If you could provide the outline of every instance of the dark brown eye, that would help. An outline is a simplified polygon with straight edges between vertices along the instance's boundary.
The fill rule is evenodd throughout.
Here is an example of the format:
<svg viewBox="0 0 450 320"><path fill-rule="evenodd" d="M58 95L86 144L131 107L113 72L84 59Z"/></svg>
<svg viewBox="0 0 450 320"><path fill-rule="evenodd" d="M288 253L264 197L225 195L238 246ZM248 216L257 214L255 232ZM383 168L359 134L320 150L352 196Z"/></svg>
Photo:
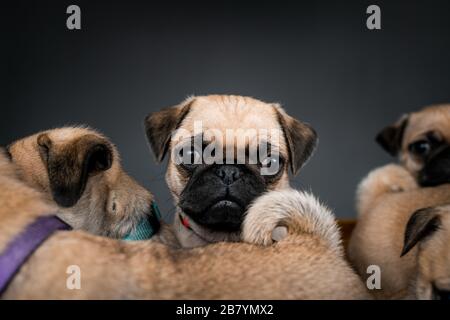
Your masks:
<svg viewBox="0 0 450 320"><path fill-rule="evenodd" d="M430 143L426 140L420 140L409 145L408 150L412 153L419 156L424 156L428 155L431 149L431 147Z"/></svg>
<svg viewBox="0 0 450 320"><path fill-rule="evenodd" d="M260 163L261 170L261 174L267 176L271 176L275 175L280 172L283 167L283 159L277 155L275 156L268 156L261 160Z"/></svg>
<svg viewBox="0 0 450 320"><path fill-rule="evenodd" d="M193 147L192 148L185 150L181 149L180 154L180 156L183 160L182 164L196 164L200 161L201 157L201 152Z"/></svg>
<svg viewBox="0 0 450 320"><path fill-rule="evenodd" d="M193 146L184 146L175 151L175 163L186 169L191 170L195 169L202 161L202 150Z"/></svg>

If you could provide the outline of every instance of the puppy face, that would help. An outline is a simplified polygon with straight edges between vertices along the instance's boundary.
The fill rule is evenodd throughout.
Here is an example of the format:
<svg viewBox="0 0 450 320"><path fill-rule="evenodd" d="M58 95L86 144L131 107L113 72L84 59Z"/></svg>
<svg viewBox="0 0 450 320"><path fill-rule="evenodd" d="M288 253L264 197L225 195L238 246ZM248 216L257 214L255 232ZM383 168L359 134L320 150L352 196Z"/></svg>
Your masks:
<svg viewBox="0 0 450 320"><path fill-rule="evenodd" d="M18 166L20 177L34 187L43 192L60 207L60 216L75 229L82 229L95 234L117 238L121 238L130 232L140 220L151 213L151 205L152 197L150 193L138 184L122 170L117 150L109 140L100 134L90 129L68 127L42 132L15 142L9 146L8 150L12 160Z"/></svg>
<svg viewBox="0 0 450 320"><path fill-rule="evenodd" d="M316 134L311 127L287 115L279 105L265 103L248 97L232 96L209 96L191 98L177 106L166 109L148 116L145 122L147 135L151 146L158 159L162 160L169 152L169 162L166 178L169 187L179 209L196 223L209 231L224 232L239 232L246 210L253 200L267 190L279 189L288 186L288 168L296 173L311 154L316 144Z"/></svg>
<svg viewBox="0 0 450 320"><path fill-rule="evenodd" d="M413 285L413 294L419 299L427 299L450 300L450 249L449 245L450 241L450 206L444 206L442 207L421 209L413 214L408 223L405 234L405 239L403 255L408 253L415 246L419 246L417 261L417 273L415 281Z"/></svg>
<svg viewBox="0 0 450 320"><path fill-rule="evenodd" d="M417 179L420 185L425 186L433 186L450 182L450 105L439 105L426 108L421 111L409 114L404 116L393 125L387 127L380 132L377 137L377 142L387 151L394 156L398 156L401 162Z"/></svg>

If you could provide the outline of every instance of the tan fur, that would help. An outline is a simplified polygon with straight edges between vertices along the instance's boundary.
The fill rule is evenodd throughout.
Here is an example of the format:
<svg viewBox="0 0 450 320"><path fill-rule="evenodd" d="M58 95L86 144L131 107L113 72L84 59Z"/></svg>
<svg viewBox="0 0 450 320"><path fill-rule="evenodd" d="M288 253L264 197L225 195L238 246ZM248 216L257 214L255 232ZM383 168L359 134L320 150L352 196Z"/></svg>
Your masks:
<svg viewBox="0 0 450 320"><path fill-rule="evenodd" d="M450 105L440 105L427 108L409 115L407 125L404 130L399 157L401 165L390 164L372 171L361 183L358 188L357 197L358 222L350 240L348 250L348 256L358 272L364 280L368 277L366 270L369 265L377 265L381 267L381 290L373 290L377 297L386 299L411 297L409 292L417 273L417 248L413 248L407 255L400 257L404 243L406 226L412 214L418 209L444 205L450 203L450 185L446 184L434 187L421 188L416 181L418 173L424 165L408 152L407 148L410 143L419 139L427 132L432 131L450 142ZM443 267L448 265L437 266Z"/></svg>
<svg viewBox="0 0 450 320"><path fill-rule="evenodd" d="M326 239L322 239L322 226L327 229L328 222L320 223L308 232L302 233L303 227L294 227L288 218L286 222L290 232L287 237L274 245L266 247L243 243L220 243L194 249L172 249L162 244L150 241L126 242L97 236L80 231L58 232L45 241L20 270L2 298L7 299L221 299L351 299L368 297L363 285L337 251L332 249ZM14 177L15 168L0 154L0 249L4 248L12 238L39 215L53 212L58 209L46 203L43 196ZM81 290L66 289L67 266L76 265L81 268ZM293 224L309 225L308 220L316 221L316 215L298 212L298 217L292 220ZM260 215L259 210L249 210L249 218L254 229L252 214ZM285 214L277 219L284 222ZM315 205L316 210L327 210ZM276 196L273 201L283 199ZM291 212L290 216L294 217L295 213Z"/></svg>
<svg viewBox="0 0 450 320"><path fill-rule="evenodd" d="M435 105L427 107L417 112L412 113L408 115L408 124L405 129L401 146L401 151L399 157L402 164L403 165L416 177L418 171L422 168L423 164L421 161L412 156L407 151L408 146L411 142L419 140L427 131L434 131L443 139L450 142L450 132L449 128L450 118L450 104L442 104L440 105Z"/></svg>
<svg viewBox="0 0 450 320"><path fill-rule="evenodd" d="M64 172L56 179L69 180L78 173L73 171L77 162L83 162L81 158L86 151L84 149L96 144L105 144L112 150L112 163L109 169L89 177L84 191L80 199L71 207L58 207L59 216L74 228L85 230L92 233L117 238L121 238L132 230L140 219L144 216L150 214L150 205L153 199L152 195L125 172L121 167L119 153L109 139L94 130L84 127L65 127L41 132L14 142L9 148L13 161L17 166L20 177L30 185L43 193L47 201L53 201L48 172L47 164L38 144L45 140L50 146L50 152L57 157L62 158L74 164L68 168L60 168Z"/></svg>
<svg viewBox="0 0 450 320"><path fill-rule="evenodd" d="M0 235L0 252L4 250L7 242L12 238L19 234L31 220L46 213L49 214L54 214L56 209L50 202L43 199L42 194L35 190L26 186L17 179L17 170L4 155L3 150L0 149L0 203L1 221L2 225ZM26 212L26 215L22 214Z"/></svg>
<svg viewBox="0 0 450 320"><path fill-rule="evenodd" d="M342 255L342 248L339 230L335 219L331 211L319 202L315 197L308 193L289 189L281 191L271 191L260 197L249 210L243 228L243 237L244 241L266 245L272 244L272 231L278 226L289 226L291 233L301 233L314 235L328 247L332 251L339 255ZM263 227L265 231L261 230Z"/></svg>
<svg viewBox="0 0 450 320"><path fill-rule="evenodd" d="M283 138L283 133L279 123L276 118L274 106L249 97L215 95L204 97L193 97L182 103L180 107L190 103L190 110L180 125L180 128L192 133L194 133L194 122L201 121L203 126L203 130L214 129L220 129L223 133L227 129L233 129L235 134L232 141L225 142L230 149L235 149L235 143L239 138L239 130L245 130L249 129L253 130L264 129L277 131L280 137ZM186 184L179 176L175 168L174 159L169 159L169 164L166 175L166 181L176 203L179 198L179 194ZM287 170L273 188L274 189L289 186ZM287 146L284 138L273 142L278 144L280 154L287 156ZM170 144L170 151L182 138L178 131L172 138ZM250 136L250 140L257 139L257 136Z"/></svg>
<svg viewBox="0 0 450 320"><path fill-rule="evenodd" d="M382 167L375 169L369 173L367 177L362 180L357 189L356 204L358 214L360 218L375 207L380 200L387 194L391 194L419 189L419 187L413 176L405 169L401 166L396 164L389 164Z"/></svg>
<svg viewBox="0 0 450 320"><path fill-rule="evenodd" d="M295 174L309 157L316 144L316 133L310 126L287 115L280 105L276 103L268 103L249 97L230 95L211 95L209 96L190 97L176 106L149 115L146 119L147 136L158 159L162 160L166 151L170 154L166 176L166 181L177 207L181 193L188 182L188 178L178 170L175 158L175 147L186 140L190 142L192 136L211 131L222 138L221 141L226 150L236 150L257 141L262 133L267 131L269 142L279 153L285 159L289 159L289 163L284 168L280 176L267 186L268 190L281 190L289 188L289 179L288 172L289 166ZM239 241L239 232L228 233L211 231L190 220L191 229L184 228L180 220L182 213L179 209L174 220L174 229L181 245L185 247L195 247L218 241ZM196 126L201 123L201 132L196 132ZM226 130L233 130L231 135L227 137ZM245 142L244 134L249 141Z"/></svg>
<svg viewBox="0 0 450 320"><path fill-rule="evenodd" d="M417 273L410 288L410 297L414 297L420 299L434 299L433 287L437 288L440 290L450 291L450 252L449 248L450 238L450 205L434 208L432 214L439 218L439 227L430 235L419 242L417 252Z"/></svg>

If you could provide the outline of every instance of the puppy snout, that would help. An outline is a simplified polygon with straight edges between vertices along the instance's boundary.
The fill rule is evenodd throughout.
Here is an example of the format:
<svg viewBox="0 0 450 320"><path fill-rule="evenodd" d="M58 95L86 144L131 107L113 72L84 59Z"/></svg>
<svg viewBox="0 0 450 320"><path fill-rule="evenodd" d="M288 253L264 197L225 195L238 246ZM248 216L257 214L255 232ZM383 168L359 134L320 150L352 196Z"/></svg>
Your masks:
<svg viewBox="0 0 450 320"><path fill-rule="evenodd" d="M215 173L222 181L225 185L230 185L232 184L240 178L242 174L241 170L236 166L234 165L224 165L217 168Z"/></svg>
<svg viewBox="0 0 450 320"><path fill-rule="evenodd" d="M419 184L424 187L430 186L434 186L450 182L450 147L446 147L433 154L427 161L423 169L419 172L418 179Z"/></svg>

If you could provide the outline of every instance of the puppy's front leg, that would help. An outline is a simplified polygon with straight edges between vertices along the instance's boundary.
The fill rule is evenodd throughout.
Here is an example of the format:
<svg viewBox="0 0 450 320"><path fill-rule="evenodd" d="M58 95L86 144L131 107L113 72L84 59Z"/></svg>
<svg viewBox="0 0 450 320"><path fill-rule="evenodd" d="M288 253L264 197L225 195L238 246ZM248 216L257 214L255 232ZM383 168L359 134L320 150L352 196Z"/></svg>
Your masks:
<svg viewBox="0 0 450 320"><path fill-rule="evenodd" d="M264 245L269 245L275 242L290 238L290 235L307 234L315 235L326 241L328 246L334 251L341 253L342 249L340 236L336 221L332 213L327 207L322 204L311 194L290 189L276 191L271 191L258 198L249 209L243 223L242 234L243 241L255 244Z"/></svg>
<svg viewBox="0 0 450 320"><path fill-rule="evenodd" d="M368 174L362 181L357 188L356 203L357 211L360 216L371 210L384 195L390 193L402 192L416 189L419 187L413 176L402 166L395 164L389 164L375 169Z"/></svg>

